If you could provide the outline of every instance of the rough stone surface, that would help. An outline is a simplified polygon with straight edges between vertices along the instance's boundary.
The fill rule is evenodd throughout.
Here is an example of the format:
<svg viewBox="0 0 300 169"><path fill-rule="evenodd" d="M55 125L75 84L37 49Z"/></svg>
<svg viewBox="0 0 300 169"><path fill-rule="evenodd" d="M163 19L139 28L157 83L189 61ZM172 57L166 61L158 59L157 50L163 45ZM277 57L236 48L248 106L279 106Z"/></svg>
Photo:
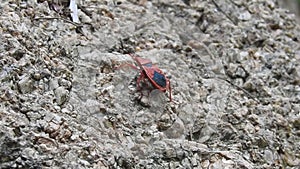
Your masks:
<svg viewBox="0 0 300 169"><path fill-rule="evenodd" d="M300 31L293 14L284 9L280 8L277 0L262 0L250 1L234 0L190 1L186 0L148 1L77 1L80 23L73 23L70 19L65 1L28 1L2 0L0 6L0 168L193 168L267 168L298 168L300 164ZM137 80L139 72L125 65L134 64L128 52L134 52L142 57L150 59L170 77L173 102L168 102L168 94L155 90L146 82L141 84L141 90L137 91Z"/></svg>

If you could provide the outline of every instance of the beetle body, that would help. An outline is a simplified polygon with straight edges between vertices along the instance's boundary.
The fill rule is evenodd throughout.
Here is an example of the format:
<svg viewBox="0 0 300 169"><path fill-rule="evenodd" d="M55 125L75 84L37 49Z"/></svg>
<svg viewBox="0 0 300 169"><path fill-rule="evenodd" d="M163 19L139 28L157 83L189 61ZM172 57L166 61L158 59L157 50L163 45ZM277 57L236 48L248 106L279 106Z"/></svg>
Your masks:
<svg viewBox="0 0 300 169"><path fill-rule="evenodd" d="M169 91L169 97L170 101L172 101L170 81L163 72L163 71L159 69L156 65L152 64L152 61L149 59L142 58L136 55L132 54L129 55L135 60L135 61L138 66L140 71L140 75L138 79L137 80L137 85L139 89L140 87L140 82L146 80L144 79L148 79L153 86L154 87L159 90L163 92Z"/></svg>

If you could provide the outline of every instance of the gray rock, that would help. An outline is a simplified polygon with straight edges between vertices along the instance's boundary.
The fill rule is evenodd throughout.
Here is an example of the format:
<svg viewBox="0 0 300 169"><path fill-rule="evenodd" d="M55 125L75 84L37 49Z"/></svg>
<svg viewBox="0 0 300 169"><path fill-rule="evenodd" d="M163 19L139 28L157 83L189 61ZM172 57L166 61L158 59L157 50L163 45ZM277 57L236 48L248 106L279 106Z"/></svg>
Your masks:
<svg viewBox="0 0 300 169"><path fill-rule="evenodd" d="M54 90L59 87L59 79L58 78L54 78L50 80L49 85L49 90Z"/></svg>
<svg viewBox="0 0 300 169"><path fill-rule="evenodd" d="M54 93L56 97L56 103L59 105L63 105L69 98L69 91L63 87L59 87L55 89Z"/></svg>
<svg viewBox="0 0 300 169"><path fill-rule="evenodd" d="M164 132L168 138L179 139L179 138L183 139L184 137L185 131L185 127L181 119L180 118L176 118L176 119L172 125L167 129Z"/></svg>
<svg viewBox="0 0 300 169"><path fill-rule="evenodd" d="M72 82L69 81L65 79L62 78L58 80L59 87L60 86L62 86L68 89L70 89L72 86ZM51 87L56 87L56 84L53 86Z"/></svg>
<svg viewBox="0 0 300 169"><path fill-rule="evenodd" d="M29 93L33 91L34 89L34 82L31 78L30 76L22 76L20 79L20 81L18 83L19 90L24 94L25 93Z"/></svg>
<svg viewBox="0 0 300 169"><path fill-rule="evenodd" d="M246 11L242 13L238 16L238 19L245 21L247 21L251 19L251 14L247 11Z"/></svg>

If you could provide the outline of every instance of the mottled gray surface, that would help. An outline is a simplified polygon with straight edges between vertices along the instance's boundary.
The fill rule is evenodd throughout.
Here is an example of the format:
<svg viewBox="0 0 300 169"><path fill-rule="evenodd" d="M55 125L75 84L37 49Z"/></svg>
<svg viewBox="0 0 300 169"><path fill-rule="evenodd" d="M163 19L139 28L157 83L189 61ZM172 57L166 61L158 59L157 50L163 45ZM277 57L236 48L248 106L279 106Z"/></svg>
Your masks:
<svg viewBox="0 0 300 169"><path fill-rule="evenodd" d="M177 0L157 1L95 1L89 0L79 3L81 26L69 22L70 18L53 10L61 7L51 2L17 1L9 0L0 3L0 124L0 168L163 168L207 168L211 169L232 168L298 168L300 164L300 43L300 30L294 19L293 15L284 9L279 8L275 0L263 0L249 1L237 0L181 1ZM136 91L137 71L124 67L114 70L116 66L132 62L129 55L124 54L125 50L134 51L142 57L152 59L171 79L173 102L168 102L168 95L155 90L138 101L140 93ZM120 48L122 39L124 48Z"/></svg>

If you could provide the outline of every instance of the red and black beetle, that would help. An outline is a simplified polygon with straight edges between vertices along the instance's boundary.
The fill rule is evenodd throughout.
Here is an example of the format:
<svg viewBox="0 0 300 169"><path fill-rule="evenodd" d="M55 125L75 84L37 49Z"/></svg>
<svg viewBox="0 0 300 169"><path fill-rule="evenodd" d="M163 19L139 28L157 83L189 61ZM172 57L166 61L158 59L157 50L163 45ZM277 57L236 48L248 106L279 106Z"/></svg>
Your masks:
<svg viewBox="0 0 300 169"><path fill-rule="evenodd" d="M156 65L152 64L152 61L149 59L142 58L134 54L129 54L133 59L136 62L137 66L132 65L128 64L130 66L140 71L140 75L137 80L137 86L139 90L140 88L140 82L146 80L144 79L148 79L153 86L155 88L163 92L169 91L169 96L170 102L172 102L171 89L170 81L163 72L163 71L159 69Z"/></svg>

